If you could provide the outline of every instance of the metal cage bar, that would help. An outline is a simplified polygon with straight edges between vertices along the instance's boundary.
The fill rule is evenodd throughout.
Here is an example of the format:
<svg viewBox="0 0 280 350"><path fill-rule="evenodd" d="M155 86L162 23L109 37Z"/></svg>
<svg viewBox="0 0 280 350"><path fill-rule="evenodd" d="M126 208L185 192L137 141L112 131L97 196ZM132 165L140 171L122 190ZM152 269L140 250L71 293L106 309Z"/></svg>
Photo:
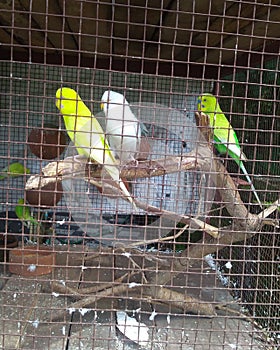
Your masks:
<svg viewBox="0 0 280 350"><path fill-rule="evenodd" d="M0 2L0 76L1 80L0 111L0 300L0 349L132 349L139 346L145 349L275 349L279 343L279 128L279 29L280 7L276 0L240 1L127 0L46 0L40 1L13 0ZM244 175L239 156L234 156L228 122L220 119L223 113L235 131L234 144L248 157L245 166L252 183Z"/></svg>

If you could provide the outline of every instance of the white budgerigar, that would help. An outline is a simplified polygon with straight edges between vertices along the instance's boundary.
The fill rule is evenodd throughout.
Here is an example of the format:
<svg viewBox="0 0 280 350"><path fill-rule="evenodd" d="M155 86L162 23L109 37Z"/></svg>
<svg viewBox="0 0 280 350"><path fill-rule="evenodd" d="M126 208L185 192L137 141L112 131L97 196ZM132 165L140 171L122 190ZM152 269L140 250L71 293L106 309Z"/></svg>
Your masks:
<svg viewBox="0 0 280 350"><path fill-rule="evenodd" d="M104 112L106 117L106 131L110 145L120 160L121 164L134 159L135 156L139 149L141 137L141 127L139 122L133 113L128 102L121 93L106 90L103 94L101 100L101 108Z"/></svg>

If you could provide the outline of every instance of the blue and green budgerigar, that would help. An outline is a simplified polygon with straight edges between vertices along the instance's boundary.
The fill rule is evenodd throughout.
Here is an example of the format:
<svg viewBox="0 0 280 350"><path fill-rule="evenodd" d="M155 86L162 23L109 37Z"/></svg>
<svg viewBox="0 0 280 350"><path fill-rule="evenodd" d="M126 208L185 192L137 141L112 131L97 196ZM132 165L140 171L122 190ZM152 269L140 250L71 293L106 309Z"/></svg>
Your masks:
<svg viewBox="0 0 280 350"><path fill-rule="evenodd" d="M233 158L244 174L257 200L258 204L262 207L262 204L257 193L250 177L245 167L244 162L248 159L242 151L235 131L221 109L216 97L211 94L206 93L198 97L198 110L203 112L209 116L209 121L210 125L213 129L214 144L217 151L221 154L227 154Z"/></svg>
<svg viewBox="0 0 280 350"><path fill-rule="evenodd" d="M37 220L32 217L29 207L26 204L25 206L24 199L22 198L20 198L15 209L15 212L18 218L22 221L25 226L29 227L31 223L35 225L36 226L40 226L40 224Z"/></svg>

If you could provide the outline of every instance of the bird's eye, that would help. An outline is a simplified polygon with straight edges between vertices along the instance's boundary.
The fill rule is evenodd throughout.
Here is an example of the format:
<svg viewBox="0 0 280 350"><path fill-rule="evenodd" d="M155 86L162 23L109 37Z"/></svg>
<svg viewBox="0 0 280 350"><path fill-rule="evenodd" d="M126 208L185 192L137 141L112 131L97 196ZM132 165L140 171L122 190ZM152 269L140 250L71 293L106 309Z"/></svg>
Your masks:
<svg viewBox="0 0 280 350"><path fill-rule="evenodd" d="M204 98L203 102L204 100L204 102L208 100L205 98Z"/></svg>

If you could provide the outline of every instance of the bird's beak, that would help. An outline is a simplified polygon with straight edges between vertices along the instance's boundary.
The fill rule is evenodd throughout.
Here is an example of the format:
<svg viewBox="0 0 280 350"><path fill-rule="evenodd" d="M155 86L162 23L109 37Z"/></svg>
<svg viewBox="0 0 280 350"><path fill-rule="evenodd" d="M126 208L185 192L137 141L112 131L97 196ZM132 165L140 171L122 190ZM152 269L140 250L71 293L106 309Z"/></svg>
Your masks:
<svg viewBox="0 0 280 350"><path fill-rule="evenodd" d="M104 110L104 104L103 101L100 105L101 110Z"/></svg>

